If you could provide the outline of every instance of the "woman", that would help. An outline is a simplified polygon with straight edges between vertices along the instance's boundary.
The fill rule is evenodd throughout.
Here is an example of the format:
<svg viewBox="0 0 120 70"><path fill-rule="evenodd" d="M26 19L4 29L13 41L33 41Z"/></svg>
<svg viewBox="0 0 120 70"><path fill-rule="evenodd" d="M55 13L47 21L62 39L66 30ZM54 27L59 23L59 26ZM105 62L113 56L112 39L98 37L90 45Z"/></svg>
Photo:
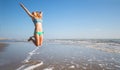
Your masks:
<svg viewBox="0 0 120 70"><path fill-rule="evenodd" d="M34 24L35 28L34 32L34 36L30 37L28 40L29 41L33 40L31 41L37 46L42 46L43 38L42 24L42 12L34 12L30 13L28 9L21 3L20 4L20 5L31 18ZM34 37L35 39L32 38Z"/></svg>

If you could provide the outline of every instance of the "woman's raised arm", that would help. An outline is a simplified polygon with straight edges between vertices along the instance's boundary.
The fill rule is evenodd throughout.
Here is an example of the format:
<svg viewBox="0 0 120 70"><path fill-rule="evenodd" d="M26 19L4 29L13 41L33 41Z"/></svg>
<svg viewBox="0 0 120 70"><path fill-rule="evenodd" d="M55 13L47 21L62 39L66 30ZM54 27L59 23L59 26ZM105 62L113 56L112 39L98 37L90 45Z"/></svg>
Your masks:
<svg viewBox="0 0 120 70"><path fill-rule="evenodd" d="M19 3L20 5L30 17L34 17L33 16L25 6L21 3Z"/></svg>

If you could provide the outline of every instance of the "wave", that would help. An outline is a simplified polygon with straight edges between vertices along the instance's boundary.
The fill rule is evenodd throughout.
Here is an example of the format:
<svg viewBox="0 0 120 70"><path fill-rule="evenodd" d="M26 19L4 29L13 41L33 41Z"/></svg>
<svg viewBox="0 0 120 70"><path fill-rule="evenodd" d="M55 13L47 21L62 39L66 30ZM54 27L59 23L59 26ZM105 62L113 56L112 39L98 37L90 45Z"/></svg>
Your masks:
<svg viewBox="0 0 120 70"><path fill-rule="evenodd" d="M74 39L57 39L55 40L49 40L45 41L49 44L49 43L62 44L71 45L75 45L87 47L97 49L108 52L119 53L120 53L120 39L80 39L82 40Z"/></svg>

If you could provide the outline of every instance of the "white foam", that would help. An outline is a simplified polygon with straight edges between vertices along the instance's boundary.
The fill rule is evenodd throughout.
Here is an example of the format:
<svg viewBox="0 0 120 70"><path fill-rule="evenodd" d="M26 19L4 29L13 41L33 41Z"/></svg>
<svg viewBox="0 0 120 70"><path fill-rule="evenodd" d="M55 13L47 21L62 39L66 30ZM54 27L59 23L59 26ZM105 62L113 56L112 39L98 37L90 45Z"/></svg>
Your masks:
<svg viewBox="0 0 120 70"><path fill-rule="evenodd" d="M120 66L119 65L115 65L115 67L120 68Z"/></svg>
<svg viewBox="0 0 120 70"><path fill-rule="evenodd" d="M73 65L69 66L69 68L76 68L74 67L76 66Z"/></svg>
<svg viewBox="0 0 120 70"><path fill-rule="evenodd" d="M87 68L83 66L82 68L86 70Z"/></svg>
<svg viewBox="0 0 120 70"><path fill-rule="evenodd" d="M22 70L32 70L44 64L43 63L43 62L36 64L28 67Z"/></svg>
<svg viewBox="0 0 120 70"><path fill-rule="evenodd" d="M23 70L23 68L27 65L22 65L22 66L16 69L17 70Z"/></svg>
<svg viewBox="0 0 120 70"><path fill-rule="evenodd" d="M29 61L31 58L36 52L39 48L40 47L36 47L35 49L30 52L29 53L29 54L24 61L21 62L25 63L29 62ZM33 65L29 67L27 67L29 69L30 68L34 68L43 64L43 62L35 65ZM26 64L25 64L16 69L17 70L24 70L24 68L27 69L25 68L26 66Z"/></svg>
<svg viewBox="0 0 120 70"><path fill-rule="evenodd" d="M54 68L55 67L51 67L43 69L44 70L53 70Z"/></svg>
<svg viewBox="0 0 120 70"><path fill-rule="evenodd" d="M29 54L25 60L22 62L26 62L24 63L28 62L29 62L29 61L33 55L39 48L40 47L36 47L33 51L29 52Z"/></svg>
<svg viewBox="0 0 120 70"><path fill-rule="evenodd" d="M104 64L97 64L102 68L103 68Z"/></svg>

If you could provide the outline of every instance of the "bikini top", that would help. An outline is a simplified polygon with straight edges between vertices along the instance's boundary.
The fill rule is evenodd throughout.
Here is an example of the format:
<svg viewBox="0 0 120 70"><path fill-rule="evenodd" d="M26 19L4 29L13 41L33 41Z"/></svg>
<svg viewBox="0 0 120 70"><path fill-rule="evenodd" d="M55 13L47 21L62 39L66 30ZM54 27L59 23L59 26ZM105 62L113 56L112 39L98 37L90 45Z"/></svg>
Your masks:
<svg viewBox="0 0 120 70"><path fill-rule="evenodd" d="M42 23L42 19L33 19L34 24L38 23Z"/></svg>

